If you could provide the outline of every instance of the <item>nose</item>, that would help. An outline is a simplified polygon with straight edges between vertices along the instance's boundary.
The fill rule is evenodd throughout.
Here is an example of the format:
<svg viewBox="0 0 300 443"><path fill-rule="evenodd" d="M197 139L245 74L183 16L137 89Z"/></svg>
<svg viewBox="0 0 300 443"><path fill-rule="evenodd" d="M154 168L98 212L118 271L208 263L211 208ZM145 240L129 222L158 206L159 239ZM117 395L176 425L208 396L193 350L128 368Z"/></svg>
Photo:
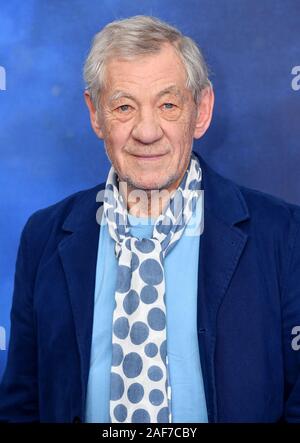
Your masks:
<svg viewBox="0 0 300 443"><path fill-rule="evenodd" d="M159 140L163 136L163 132L160 126L158 119L153 110L147 109L143 109L139 114L135 123L132 133L133 138L141 143L146 144L151 144Z"/></svg>

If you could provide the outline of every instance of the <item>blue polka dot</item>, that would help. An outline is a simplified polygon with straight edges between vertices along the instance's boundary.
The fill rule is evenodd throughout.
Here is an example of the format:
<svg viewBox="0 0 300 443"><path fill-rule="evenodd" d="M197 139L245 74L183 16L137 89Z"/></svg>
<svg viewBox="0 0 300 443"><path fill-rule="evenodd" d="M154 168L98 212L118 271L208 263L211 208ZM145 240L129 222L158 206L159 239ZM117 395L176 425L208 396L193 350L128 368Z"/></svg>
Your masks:
<svg viewBox="0 0 300 443"><path fill-rule="evenodd" d="M166 364L167 347L167 342L166 340L161 344L160 349L160 354L162 359L165 364Z"/></svg>
<svg viewBox="0 0 300 443"><path fill-rule="evenodd" d="M144 303L149 304L153 303L157 299L158 295L157 289L153 286L152 286L147 285L142 288L140 296L141 296L141 299Z"/></svg>
<svg viewBox="0 0 300 443"><path fill-rule="evenodd" d="M129 401L132 403L137 403L141 401L144 395L144 389L142 385L138 383L133 383L128 389L128 393L127 393Z"/></svg>
<svg viewBox="0 0 300 443"><path fill-rule="evenodd" d="M129 290L131 281L131 269L128 267L123 265L119 265L118 268L117 276L116 291L123 293L127 292Z"/></svg>
<svg viewBox="0 0 300 443"><path fill-rule="evenodd" d="M120 422L124 422L126 420L127 416L127 409L124 405L120 404L121 405L117 405L114 409L114 415L116 419Z"/></svg>
<svg viewBox="0 0 300 443"><path fill-rule="evenodd" d="M172 227L172 221L170 217L166 216L165 216L163 220L156 225L156 228L159 233L161 233L165 234L165 235L169 233Z"/></svg>
<svg viewBox="0 0 300 443"><path fill-rule="evenodd" d="M154 330L159 331L163 330L165 328L166 322L166 317L164 312L159 308L154 308L149 311L149 312L147 317L149 326Z"/></svg>
<svg viewBox="0 0 300 443"><path fill-rule="evenodd" d="M154 389L150 392L149 397L149 399L152 405L153 404L155 406L160 406L164 399L164 395L162 391L158 389Z"/></svg>
<svg viewBox="0 0 300 443"><path fill-rule="evenodd" d="M194 212L196 208L197 202L197 198L195 195L189 202L189 207L191 212Z"/></svg>
<svg viewBox="0 0 300 443"><path fill-rule="evenodd" d="M120 317L114 322L113 329L115 336L121 339L125 339L128 335L129 331L129 323L127 318L125 317Z"/></svg>
<svg viewBox="0 0 300 443"><path fill-rule="evenodd" d="M123 352L122 348L119 344L115 344L114 342L112 352L112 366L118 366L121 364L123 357Z"/></svg>
<svg viewBox="0 0 300 443"><path fill-rule="evenodd" d="M138 268L139 264L139 259L136 253L132 252L131 264L132 272L136 270Z"/></svg>
<svg viewBox="0 0 300 443"><path fill-rule="evenodd" d="M157 422L160 423L169 423L169 411L168 407L164 407L158 412L157 417Z"/></svg>
<svg viewBox="0 0 300 443"><path fill-rule="evenodd" d="M150 380L155 381L159 381L161 380L163 376L163 372L161 368L157 366L151 366L148 370L148 376Z"/></svg>
<svg viewBox="0 0 300 443"><path fill-rule="evenodd" d="M178 192L177 192L170 202L170 209L175 219L177 219L177 218L179 214L180 216L181 210L184 206L184 199L182 193Z"/></svg>
<svg viewBox="0 0 300 443"><path fill-rule="evenodd" d="M155 245L153 241L149 239L144 238L140 240L136 240L135 245L136 249L143 253L148 253L152 252L155 248Z"/></svg>
<svg viewBox="0 0 300 443"><path fill-rule="evenodd" d="M124 215L117 209L115 211L115 218L118 230L118 232L123 234L124 231L123 230L126 224L125 222L126 220ZM120 229L121 227L121 231Z"/></svg>
<svg viewBox="0 0 300 443"><path fill-rule="evenodd" d="M132 423L150 423L150 417L149 413L145 410L143 409L139 409L135 411L132 416Z"/></svg>
<svg viewBox="0 0 300 443"><path fill-rule="evenodd" d="M123 303L123 307L125 311L128 315L130 315L134 312L135 312L139 304L139 297L136 291L132 290L130 290L126 296L124 298Z"/></svg>
<svg viewBox="0 0 300 443"><path fill-rule="evenodd" d="M127 249L131 251L131 238L129 238L125 241L125 245Z"/></svg>
<svg viewBox="0 0 300 443"><path fill-rule="evenodd" d="M117 220L118 232L120 236L124 236L126 231L125 228L124 221L122 218L121 221L118 222Z"/></svg>
<svg viewBox="0 0 300 443"><path fill-rule="evenodd" d="M148 357L152 358L153 356L154 358L158 351L158 348L156 344L154 343L150 343L145 346L145 353Z"/></svg>
<svg viewBox="0 0 300 443"><path fill-rule="evenodd" d="M112 372L111 375L111 386L110 399L115 401L121 398L124 392L124 383L120 375Z"/></svg>
<svg viewBox="0 0 300 443"><path fill-rule="evenodd" d="M163 272L162 268L160 264L157 260L151 259L145 259L141 264L139 270L140 275L143 280L146 284L152 285L156 285L162 282L163 278Z"/></svg>
<svg viewBox="0 0 300 443"><path fill-rule="evenodd" d="M136 345L139 345L145 341L148 337L149 333L149 329L148 327L145 323L141 322L136 322L131 326L130 336L132 343Z"/></svg>
<svg viewBox="0 0 300 443"><path fill-rule="evenodd" d="M198 181L195 179L194 179L189 183L188 188L191 190L197 189L197 187Z"/></svg>
<svg viewBox="0 0 300 443"><path fill-rule="evenodd" d="M142 371L143 363L141 358L138 353L132 352L125 356L123 363L123 371L125 375L129 378L137 377L141 372Z"/></svg>

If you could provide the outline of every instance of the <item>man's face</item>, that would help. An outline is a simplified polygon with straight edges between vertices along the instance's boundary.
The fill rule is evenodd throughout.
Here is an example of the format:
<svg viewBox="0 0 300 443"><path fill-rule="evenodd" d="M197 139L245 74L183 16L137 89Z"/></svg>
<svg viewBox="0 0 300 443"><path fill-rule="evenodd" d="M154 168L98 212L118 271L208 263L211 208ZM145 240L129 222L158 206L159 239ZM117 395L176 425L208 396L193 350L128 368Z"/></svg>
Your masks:
<svg viewBox="0 0 300 443"><path fill-rule="evenodd" d="M199 138L204 133L210 122L213 98L211 90L205 100L209 99L209 104L204 104L204 110L195 104L191 91L186 88L186 72L180 59L171 45L164 45L159 53L154 55L140 56L130 60L114 58L107 63L105 73L106 84L101 94L98 112L94 108L86 95L87 103L91 113L91 118L93 127L98 136L104 140L107 154L121 181L126 181L130 188L150 190L155 189L175 189L181 181L189 162L194 137ZM210 114L208 119L206 113Z"/></svg>

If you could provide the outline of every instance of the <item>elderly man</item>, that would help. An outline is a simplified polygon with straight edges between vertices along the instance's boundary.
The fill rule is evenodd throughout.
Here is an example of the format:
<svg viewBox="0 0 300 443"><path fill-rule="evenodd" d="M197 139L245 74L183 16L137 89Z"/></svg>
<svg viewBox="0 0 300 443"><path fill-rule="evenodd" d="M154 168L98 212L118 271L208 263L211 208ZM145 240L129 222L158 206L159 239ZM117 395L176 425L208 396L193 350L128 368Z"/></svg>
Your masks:
<svg viewBox="0 0 300 443"><path fill-rule="evenodd" d="M112 164L106 183L71 196L31 216L23 231L18 254L11 319L11 333L8 360L0 392L0 419L8 421L148 423L171 422L257 422L300 421L300 360L295 332L300 324L300 237L300 208L263 194L241 187L215 173L193 149L193 139L202 137L211 122L214 97L204 60L195 43L176 29L154 18L139 16L111 23L96 35L85 65L86 100L93 129L98 137L104 140L106 152Z"/></svg>

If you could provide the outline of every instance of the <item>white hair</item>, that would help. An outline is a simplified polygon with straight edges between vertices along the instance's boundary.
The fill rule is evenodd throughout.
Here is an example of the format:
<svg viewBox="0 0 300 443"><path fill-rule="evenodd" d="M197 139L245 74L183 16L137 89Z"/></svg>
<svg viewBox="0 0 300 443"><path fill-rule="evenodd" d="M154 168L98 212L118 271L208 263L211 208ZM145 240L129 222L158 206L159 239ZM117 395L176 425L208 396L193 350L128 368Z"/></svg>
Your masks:
<svg viewBox="0 0 300 443"><path fill-rule="evenodd" d="M187 78L186 85L192 92L195 102L199 103L202 90L207 87L211 87L211 83L208 77L208 69L201 51L192 39L184 35L176 28L154 17L140 15L125 19L113 21L107 25L99 32L94 37L91 48L84 65L84 76L86 87L96 108L98 108L99 99L101 90L105 84L105 66L108 60L114 57L130 58L134 58L141 55L158 53L161 49L162 45L169 42L175 49L183 63L186 70Z"/></svg>

